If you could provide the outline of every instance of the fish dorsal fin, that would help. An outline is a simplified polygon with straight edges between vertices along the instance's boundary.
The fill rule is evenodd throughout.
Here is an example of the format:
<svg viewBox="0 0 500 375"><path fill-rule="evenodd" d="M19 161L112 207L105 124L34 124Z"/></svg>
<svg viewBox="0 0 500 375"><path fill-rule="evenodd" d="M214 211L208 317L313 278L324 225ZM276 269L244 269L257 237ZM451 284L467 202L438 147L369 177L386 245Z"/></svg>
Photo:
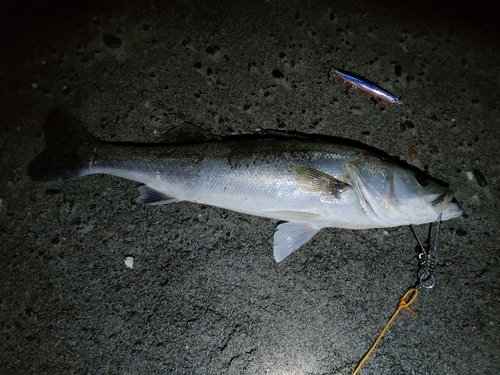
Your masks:
<svg viewBox="0 0 500 375"><path fill-rule="evenodd" d="M290 172L300 188L304 191L314 193L318 193L325 196L333 196L338 199L343 191L344 191L351 186L325 173L313 168L294 164L290 165Z"/></svg>
<svg viewBox="0 0 500 375"><path fill-rule="evenodd" d="M138 186L138 189L141 195L137 200L137 202L145 204L154 205L161 205L171 203L178 202L178 199L169 196L150 187L146 185Z"/></svg>
<svg viewBox="0 0 500 375"><path fill-rule="evenodd" d="M273 251L276 262L280 262L301 246L309 241L321 228L314 227L308 223L300 222L287 222L279 225L276 229L274 236Z"/></svg>

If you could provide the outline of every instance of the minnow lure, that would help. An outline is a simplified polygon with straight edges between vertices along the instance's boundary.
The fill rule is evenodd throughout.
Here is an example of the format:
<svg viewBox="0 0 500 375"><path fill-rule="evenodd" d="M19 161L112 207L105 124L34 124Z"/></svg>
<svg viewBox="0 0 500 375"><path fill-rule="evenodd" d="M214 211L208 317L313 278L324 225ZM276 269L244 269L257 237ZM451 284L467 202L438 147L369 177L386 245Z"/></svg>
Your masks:
<svg viewBox="0 0 500 375"><path fill-rule="evenodd" d="M378 86L368 80L349 72L334 68L332 68L331 73L335 73L340 76L343 80L357 88L369 93L374 96L395 104L402 104L402 101L397 97Z"/></svg>

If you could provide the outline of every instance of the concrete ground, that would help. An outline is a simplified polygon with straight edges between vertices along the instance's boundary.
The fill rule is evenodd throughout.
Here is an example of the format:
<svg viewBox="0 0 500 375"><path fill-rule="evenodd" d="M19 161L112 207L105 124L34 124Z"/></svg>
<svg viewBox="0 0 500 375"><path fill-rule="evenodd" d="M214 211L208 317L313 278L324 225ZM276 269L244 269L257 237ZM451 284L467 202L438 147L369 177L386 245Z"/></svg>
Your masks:
<svg viewBox="0 0 500 375"><path fill-rule="evenodd" d="M468 8L456 2L438 3L387 1L229 1L192 1L90 2L18 2L3 6L0 47L0 374L350 374L393 312L401 295L415 282L416 242L408 227L356 231L324 228L312 241L278 265L272 258L272 234L278 222L187 202L156 207L137 205L137 183L101 175L63 182L34 183L26 176L26 166L44 147L42 125L48 111L61 106L99 138L112 141L155 142L169 129L188 121L216 135L255 133L259 128L339 136L360 141L409 162L453 186L466 213L463 217L442 223L435 289L422 291L412 306L421 316L417 320L407 311L401 312L359 374L500 374L500 304L499 179L500 89L499 8L490 1ZM333 66L352 71L375 82L402 98L402 106L378 101L336 79L328 81L328 71ZM416 227L423 237L427 226Z"/></svg>

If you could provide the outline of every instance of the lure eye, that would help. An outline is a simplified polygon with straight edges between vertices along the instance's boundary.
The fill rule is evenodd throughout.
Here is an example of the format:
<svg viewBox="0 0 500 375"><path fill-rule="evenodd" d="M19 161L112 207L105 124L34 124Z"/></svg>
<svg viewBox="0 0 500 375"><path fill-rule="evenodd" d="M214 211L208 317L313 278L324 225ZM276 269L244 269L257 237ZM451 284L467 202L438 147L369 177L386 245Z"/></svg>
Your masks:
<svg viewBox="0 0 500 375"><path fill-rule="evenodd" d="M423 187L425 187L429 186L430 182L428 178L422 175L416 175L416 179L418 184Z"/></svg>

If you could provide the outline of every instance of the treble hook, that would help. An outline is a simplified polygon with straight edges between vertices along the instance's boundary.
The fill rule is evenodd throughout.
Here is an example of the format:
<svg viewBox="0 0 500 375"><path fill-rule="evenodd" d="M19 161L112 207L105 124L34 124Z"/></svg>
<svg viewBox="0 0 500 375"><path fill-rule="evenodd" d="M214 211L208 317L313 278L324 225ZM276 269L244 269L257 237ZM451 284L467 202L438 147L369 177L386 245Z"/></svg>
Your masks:
<svg viewBox="0 0 500 375"><path fill-rule="evenodd" d="M435 279L433 272L435 266L436 256L439 238L441 219L443 214L440 214L438 218L435 222L437 222L437 228L433 246L431 250L427 251L418 236L413 226L410 223L410 227L420 247L421 251L418 256L419 260L418 281L418 286L428 289L434 288L435 284ZM431 223L429 227L428 241L428 248L430 248L431 237L432 231L432 227L433 223Z"/></svg>

